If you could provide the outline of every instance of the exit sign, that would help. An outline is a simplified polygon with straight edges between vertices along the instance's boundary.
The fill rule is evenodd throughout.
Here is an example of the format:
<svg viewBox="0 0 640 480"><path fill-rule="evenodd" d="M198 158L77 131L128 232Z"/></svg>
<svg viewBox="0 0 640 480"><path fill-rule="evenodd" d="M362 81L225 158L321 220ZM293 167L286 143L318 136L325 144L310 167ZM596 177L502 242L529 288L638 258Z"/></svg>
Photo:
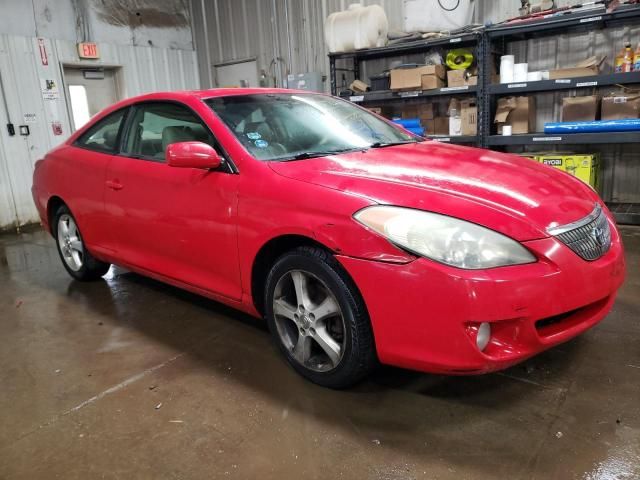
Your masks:
<svg viewBox="0 0 640 480"><path fill-rule="evenodd" d="M88 42L78 43L78 54L81 59L99 59L99 52L98 47L96 43Z"/></svg>

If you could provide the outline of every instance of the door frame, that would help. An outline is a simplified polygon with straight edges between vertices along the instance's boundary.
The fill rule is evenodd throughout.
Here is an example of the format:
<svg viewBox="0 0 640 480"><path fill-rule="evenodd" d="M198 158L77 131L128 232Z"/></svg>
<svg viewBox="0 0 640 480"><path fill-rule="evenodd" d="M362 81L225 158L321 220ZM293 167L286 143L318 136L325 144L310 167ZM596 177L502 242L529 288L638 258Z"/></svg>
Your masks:
<svg viewBox="0 0 640 480"><path fill-rule="evenodd" d="M62 80L62 89L64 93L65 108L67 115L68 124L71 129L77 130L74 125L72 112L68 90L68 86L67 79L65 75L65 68L80 69L85 69L98 68L115 71L114 72L116 95L118 101L127 97L124 76L123 66L119 64L103 63L94 63L74 62L62 61L59 63L60 73L60 77Z"/></svg>

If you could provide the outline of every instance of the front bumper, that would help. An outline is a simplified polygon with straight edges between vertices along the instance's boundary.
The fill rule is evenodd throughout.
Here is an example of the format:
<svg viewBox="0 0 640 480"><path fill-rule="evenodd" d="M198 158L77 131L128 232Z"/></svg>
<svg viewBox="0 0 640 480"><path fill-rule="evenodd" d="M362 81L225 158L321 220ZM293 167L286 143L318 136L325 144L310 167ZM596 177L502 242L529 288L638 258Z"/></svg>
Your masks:
<svg viewBox="0 0 640 480"><path fill-rule="evenodd" d="M568 340L597 324L611 309L618 289L624 280L625 269L623 251L618 232L612 223L612 242L610 250L595 262L585 261L553 237L524 243L540 259L536 263L477 271L457 269L422 258L402 265L371 261L342 256L337 257L352 277L363 295L372 323L378 356L382 363L433 373L462 374L485 373L506 368L553 346ZM490 322L492 334L489 345L481 352L476 346L474 328L480 322Z"/></svg>

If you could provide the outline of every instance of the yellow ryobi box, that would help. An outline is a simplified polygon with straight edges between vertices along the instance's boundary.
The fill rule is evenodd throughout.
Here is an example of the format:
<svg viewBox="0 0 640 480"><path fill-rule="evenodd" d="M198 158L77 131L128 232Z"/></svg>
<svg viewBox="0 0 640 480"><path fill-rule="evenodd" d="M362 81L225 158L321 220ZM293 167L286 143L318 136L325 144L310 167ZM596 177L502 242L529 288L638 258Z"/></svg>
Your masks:
<svg viewBox="0 0 640 480"><path fill-rule="evenodd" d="M553 152L547 153L529 153L523 155L535 160L546 165L554 167L566 172L578 178L584 182L592 186L595 190L600 191L600 158L597 153L591 154L580 154Z"/></svg>

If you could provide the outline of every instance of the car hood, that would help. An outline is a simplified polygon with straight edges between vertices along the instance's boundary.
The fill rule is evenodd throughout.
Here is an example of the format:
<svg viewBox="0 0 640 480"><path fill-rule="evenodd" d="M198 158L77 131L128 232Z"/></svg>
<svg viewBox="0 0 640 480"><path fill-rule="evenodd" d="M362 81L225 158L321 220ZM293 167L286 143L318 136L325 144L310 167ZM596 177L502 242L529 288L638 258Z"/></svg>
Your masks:
<svg viewBox="0 0 640 480"><path fill-rule="evenodd" d="M427 141L415 144L389 147L296 161L270 162L271 167L278 175L359 195L379 204L389 204L425 210L461 218L487 227L521 241L546 237L549 228L573 222L589 214L598 198L594 191L571 175L522 157L486 150Z"/></svg>

